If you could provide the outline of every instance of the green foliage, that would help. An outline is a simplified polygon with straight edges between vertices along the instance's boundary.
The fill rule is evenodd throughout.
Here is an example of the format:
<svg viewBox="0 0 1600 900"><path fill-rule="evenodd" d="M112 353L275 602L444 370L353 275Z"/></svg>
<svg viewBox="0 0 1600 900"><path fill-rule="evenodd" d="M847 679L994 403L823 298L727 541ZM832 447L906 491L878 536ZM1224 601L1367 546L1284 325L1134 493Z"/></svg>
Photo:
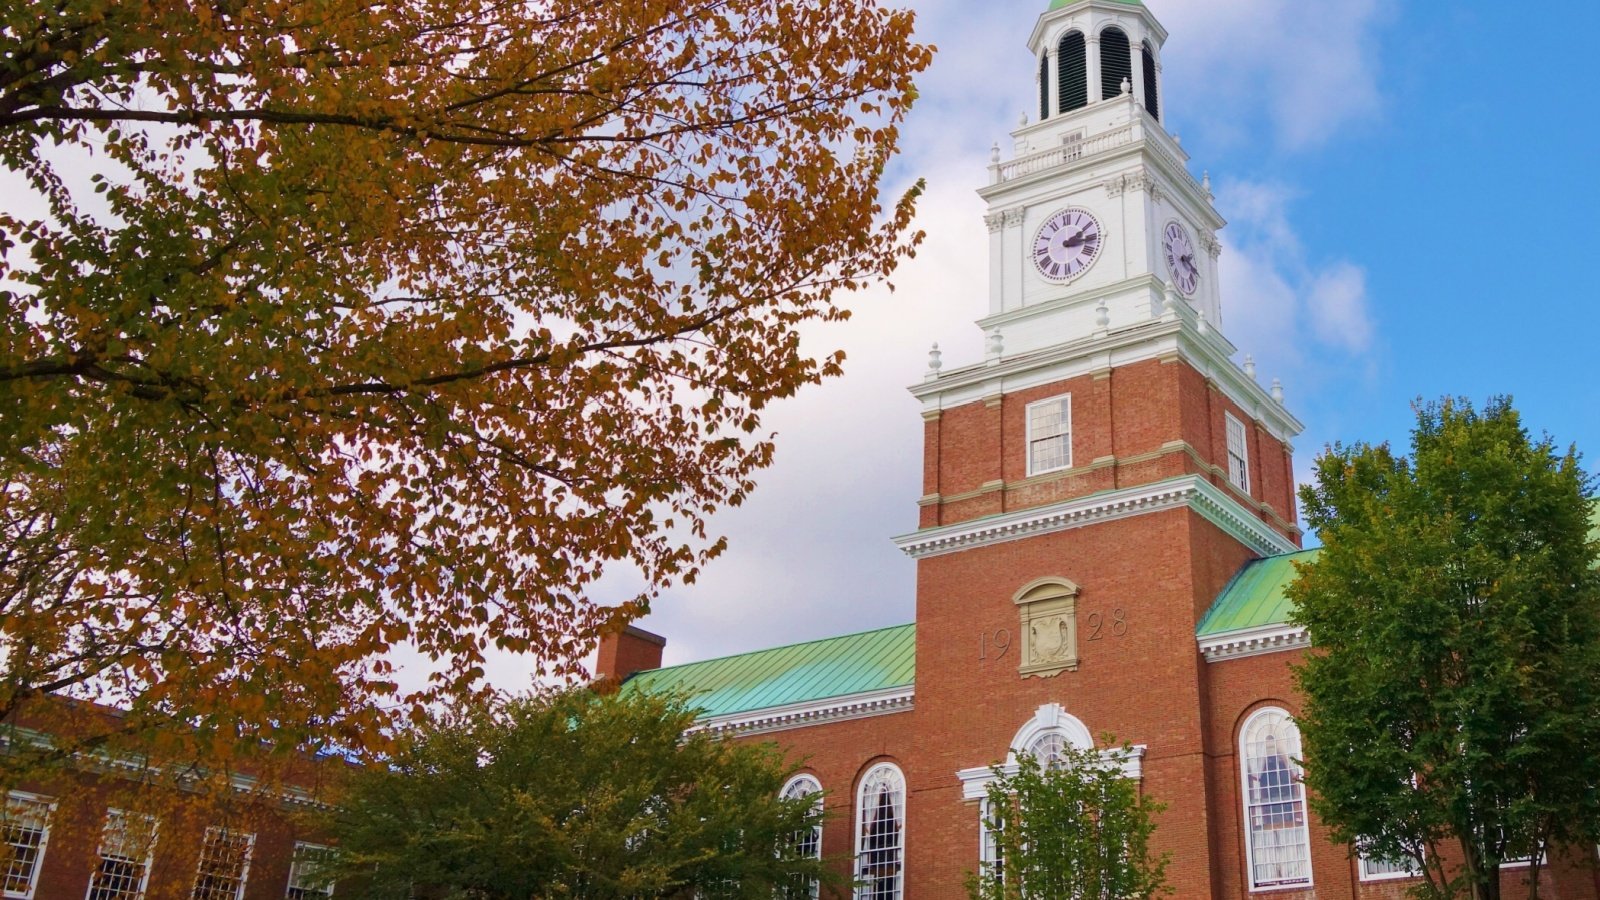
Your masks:
<svg viewBox="0 0 1600 900"><path fill-rule="evenodd" d="M1498 897L1498 865L1554 843L1593 842L1600 817L1600 640L1600 546L1589 539L1593 481L1581 468L1575 450L1558 453L1549 437L1532 442L1508 400L1500 399L1479 412L1461 400L1419 407L1409 460L1385 446L1333 446L1316 461L1316 483L1301 490L1307 517L1325 546L1288 592L1316 650L1295 673L1306 703L1298 720L1306 748L1312 807L1340 839L1375 857L1423 859L1428 873L1420 897Z"/></svg>
<svg viewBox="0 0 1600 900"><path fill-rule="evenodd" d="M779 751L769 745L733 742L701 733L684 736L695 715L679 701L640 695L602 696L579 690L509 701L499 710L476 706L425 724L402 737L388 767L370 767L356 774L329 826L340 849L333 871L340 880L339 897L405 897L411 885L428 886L430 896L488 898L625 898L809 896L809 880L827 877L820 862L783 852L796 834L814 827L822 816L813 799L780 799L786 773Z"/></svg>
<svg viewBox="0 0 1600 900"><path fill-rule="evenodd" d="M1031 754L1019 754L1017 771L1010 775L997 765L988 789L985 825L995 836L999 862L968 878L967 889L970 900L1130 900L1169 895L1165 882L1166 856L1152 857L1148 841L1155 828L1151 817L1165 808L1141 796L1138 782L1125 777L1117 766L1107 764L1095 750L1067 747L1047 766Z"/></svg>

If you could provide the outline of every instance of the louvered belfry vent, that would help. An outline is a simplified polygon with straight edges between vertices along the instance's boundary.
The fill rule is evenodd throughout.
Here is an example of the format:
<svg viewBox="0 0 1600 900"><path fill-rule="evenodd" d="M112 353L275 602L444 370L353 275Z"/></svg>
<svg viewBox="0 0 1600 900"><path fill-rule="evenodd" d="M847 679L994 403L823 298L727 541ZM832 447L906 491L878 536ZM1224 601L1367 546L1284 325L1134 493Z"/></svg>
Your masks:
<svg viewBox="0 0 1600 900"><path fill-rule="evenodd" d="M1050 116L1049 89L1048 56L1041 56L1039 64L1039 71L1040 111L1039 116L1041 122Z"/></svg>
<svg viewBox="0 0 1600 900"><path fill-rule="evenodd" d="M1148 42L1144 42L1142 48L1142 61L1145 104L1146 108L1152 117L1160 121L1160 105L1158 93L1158 82L1155 56Z"/></svg>
<svg viewBox="0 0 1600 900"><path fill-rule="evenodd" d="M1089 101L1088 91L1086 39L1081 32L1071 31L1063 37L1058 46L1058 109L1063 113L1087 106Z"/></svg>
<svg viewBox="0 0 1600 900"><path fill-rule="evenodd" d="M1111 99L1121 95L1124 81L1131 81L1132 75L1131 45L1126 34L1118 28L1109 28L1102 33L1099 43L1101 56L1102 94L1103 99Z"/></svg>

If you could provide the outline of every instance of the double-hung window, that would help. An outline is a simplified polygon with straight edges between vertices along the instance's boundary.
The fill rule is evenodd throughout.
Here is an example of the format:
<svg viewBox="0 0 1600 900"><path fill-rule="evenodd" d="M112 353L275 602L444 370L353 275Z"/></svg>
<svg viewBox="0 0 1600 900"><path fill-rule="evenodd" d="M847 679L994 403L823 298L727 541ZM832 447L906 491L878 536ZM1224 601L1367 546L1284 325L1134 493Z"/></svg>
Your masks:
<svg viewBox="0 0 1600 900"><path fill-rule="evenodd" d="M103 826L96 867L92 873L86 900L143 900L147 886L157 834L157 821L153 816L110 809Z"/></svg>
<svg viewBox="0 0 1600 900"><path fill-rule="evenodd" d="M320 869L331 860L333 851L330 847L296 841L293 852L285 896L287 900L325 900L333 895L333 884Z"/></svg>
<svg viewBox="0 0 1600 900"><path fill-rule="evenodd" d="M254 841L254 834L213 826L207 829L201 846L192 900L242 900Z"/></svg>
<svg viewBox="0 0 1600 900"><path fill-rule="evenodd" d="M802 859L821 859L822 826L820 821L812 827L793 834L786 849L791 857ZM812 776L803 774L795 777L786 784L781 793L784 799L799 800L812 797L814 811L820 813L822 808L822 790L819 781ZM802 882L797 882L783 895L789 897L807 897L815 899L819 896L820 886L816 879L807 879Z"/></svg>
<svg viewBox="0 0 1600 900"><path fill-rule="evenodd" d="M1370 858L1362 854L1359 858L1359 872L1361 881L1378 881L1418 877L1422 875L1422 867L1418 862L1409 858L1389 860Z"/></svg>
<svg viewBox="0 0 1600 900"><path fill-rule="evenodd" d="M1071 431L1071 394L1029 404L1026 408L1027 429L1026 438L1028 458L1027 475L1032 476L1069 468L1072 464Z"/></svg>
<svg viewBox="0 0 1600 900"><path fill-rule="evenodd" d="M1301 755L1300 734L1291 717L1283 709L1265 708L1250 716L1240 734L1240 753L1250 890L1259 890L1311 885L1310 841L1304 784L1298 759Z"/></svg>
<svg viewBox="0 0 1600 900"><path fill-rule="evenodd" d="M862 780L858 791L856 809L857 830L856 847L856 900L904 900L905 820L906 785L901 771L894 764L884 763L873 767Z"/></svg>
<svg viewBox="0 0 1600 900"><path fill-rule="evenodd" d="M0 869L0 883L4 897L30 900L34 895L45 853L53 804L45 798L22 792L12 792L7 796L0 828L6 848Z"/></svg>
<svg viewBox="0 0 1600 900"><path fill-rule="evenodd" d="M1250 477L1247 432L1243 422L1230 413L1225 413L1229 481L1242 492L1248 495L1250 491Z"/></svg>

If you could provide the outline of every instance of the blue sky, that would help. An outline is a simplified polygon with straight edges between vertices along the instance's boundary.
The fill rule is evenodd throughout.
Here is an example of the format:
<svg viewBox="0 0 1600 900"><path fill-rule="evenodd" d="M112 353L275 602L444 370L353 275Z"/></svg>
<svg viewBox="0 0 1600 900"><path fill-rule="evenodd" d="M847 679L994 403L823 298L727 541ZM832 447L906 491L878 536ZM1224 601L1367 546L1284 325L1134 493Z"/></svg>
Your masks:
<svg viewBox="0 0 1600 900"><path fill-rule="evenodd" d="M1542 3L1533 16L1505 3L1354 0L1147 0L1171 33L1163 55L1167 118L1201 170L1211 171L1228 228L1223 234L1224 331L1260 364L1261 378L1283 377L1290 407L1308 424L1295 456L1302 476L1322 446L1333 440L1406 443L1413 399L1512 393L1531 428L1591 450L1590 470L1600 461L1600 383L1592 369L1600 333L1600 232L1595 79L1582 37L1600 32L1600 3ZM929 344L940 341L948 368L978 360L982 337L971 323L986 310L986 238L975 188L983 182L989 149L1033 106L1033 64L1024 44L1044 1L913 0L923 38L940 46L889 182L893 192L924 176L930 188L920 207L926 250L895 278L899 290L863 296L853 320L807 333L813 350L847 349L847 375L771 410L765 424L777 433L778 456L750 504L716 517L731 549L694 586L666 594L642 626L668 637L667 662L674 663L906 622L914 617L914 568L889 541L915 527L921 453L919 408L904 389L922 377ZM513 687L517 668L508 665L498 680Z"/></svg>

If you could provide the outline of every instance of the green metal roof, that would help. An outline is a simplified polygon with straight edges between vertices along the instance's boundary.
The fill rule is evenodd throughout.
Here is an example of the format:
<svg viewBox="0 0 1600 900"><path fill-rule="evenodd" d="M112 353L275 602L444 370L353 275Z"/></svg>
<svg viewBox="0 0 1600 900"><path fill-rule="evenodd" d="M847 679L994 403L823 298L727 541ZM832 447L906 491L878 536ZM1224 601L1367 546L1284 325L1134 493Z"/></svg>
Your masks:
<svg viewBox="0 0 1600 900"><path fill-rule="evenodd" d="M1237 573L1224 589L1197 627L1197 636L1203 638L1229 632L1287 623L1291 605L1285 594L1286 587L1298 577L1294 562L1312 562L1320 552L1319 548L1252 561ZM1590 540L1600 540L1600 503L1596 503L1591 514Z"/></svg>
<svg viewBox="0 0 1600 900"><path fill-rule="evenodd" d="M1082 0L1052 0L1048 11L1053 11L1074 4ZM1107 1L1132 6L1142 6L1142 0L1109 0Z"/></svg>
<svg viewBox="0 0 1600 900"><path fill-rule="evenodd" d="M1321 552L1318 548L1251 561L1240 570L1224 589L1197 627L1197 636L1203 638L1233 631L1286 623L1292 605L1285 595L1285 589L1298 577L1294 562L1311 562Z"/></svg>
<svg viewBox="0 0 1600 900"><path fill-rule="evenodd" d="M915 673L915 625L911 624L638 673L624 684L624 691L674 692L688 695L704 716L715 717L913 685Z"/></svg>

